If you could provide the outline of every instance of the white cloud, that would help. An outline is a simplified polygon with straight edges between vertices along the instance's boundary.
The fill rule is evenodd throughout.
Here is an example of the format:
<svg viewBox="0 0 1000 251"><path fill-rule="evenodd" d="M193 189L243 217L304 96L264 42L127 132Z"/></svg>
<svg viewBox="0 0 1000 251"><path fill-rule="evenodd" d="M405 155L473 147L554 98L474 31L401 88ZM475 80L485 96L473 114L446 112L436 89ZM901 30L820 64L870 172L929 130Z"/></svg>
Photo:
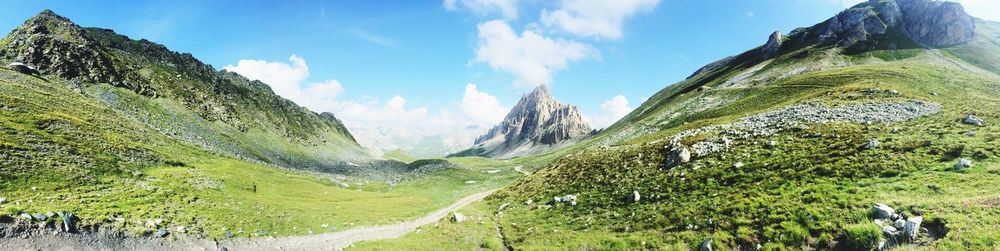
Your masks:
<svg viewBox="0 0 1000 251"><path fill-rule="evenodd" d="M600 54L597 50L589 45L569 40L549 38L530 30L517 34L506 22L499 20L493 20L478 24L478 44L476 61L489 64L493 69L505 71L514 74L517 78L514 86L525 87L532 87L543 84L550 84L553 72L564 69L568 63L591 57L599 58Z"/></svg>
<svg viewBox="0 0 1000 251"><path fill-rule="evenodd" d="M436 157L451 152L462 150L472 145L475 138L500 121L507 111L494 96L479 90L474 83L465 85L463 100L454 102L461 110L460 114L444 108L433 113L426 107L408 107L406 99L398 94L385 101L366 97L354 101L337 97L346 91L341 83L335 80L330 80L319 82L307 82L310 70L304 59L293 54L287 62L270 62L263 60L241 60L235 65L226 65L223 69L240 74L250 79L259 80L267 84L279 95L317 112L331 112L345 123L349 130L361 144L377 155L389 150L402 149L423 157Z"/></svg>
<svg viewBox="0 0 1000 251"><path fill-rule="evenodd" d="M399 45L393 40L387 37L371 33L364 30L358 29L352 29L348 31L353 35L361 39L372 43L378 45L385 47L390 47L395 48Z"/></svg>
<svg viewBox="0 0 1000 251"><path fill-rule="evenodd" d="M601 112L591 121L594 128L604 128L613 124L625 116L633 110L625 96L621 95L618 95L601 103Z"/></svg>
<svg viewBox="0 0 1000 251"><path fill-rule="evenodd" d="M510 108L502 107L496 97L486 93L478 91L475 84L471 83L466 85L464 95L460 107L463 113L474 121L481 124L490 125L496 124L503 120Z"/></svg>
<svg viewBox="0 0 1000 251"><path fill-rule="evenodd" d="M660 0L562 0L559 9L553 11L543 10L541 16L542 23L547 27L554 27L572 34L581 36L616 40L622 38L623 21L638 13L651 11L659 4Z"/></svg>
<svg viewBox="0 0 1000 251"><path fill-rule="evenodd" d="M500 14L506 19L513 20L518 18L518 0L444 0L443 5L447 10L454 11L464 8L481 15L488 15L494 12L498 12Z"/></svg>

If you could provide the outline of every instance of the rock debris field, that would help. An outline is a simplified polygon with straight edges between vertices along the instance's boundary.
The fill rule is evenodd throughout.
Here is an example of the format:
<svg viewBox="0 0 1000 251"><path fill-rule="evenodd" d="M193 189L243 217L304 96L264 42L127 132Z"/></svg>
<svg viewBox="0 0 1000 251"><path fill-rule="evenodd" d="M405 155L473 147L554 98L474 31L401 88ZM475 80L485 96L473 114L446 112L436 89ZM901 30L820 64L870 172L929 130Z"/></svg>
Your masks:
<svg viewBox="0 0 1000 251"><path fill-rule="evenodd" d="M895 103L872 103L854 104L836 107L830 107L815 103L808 103L796 105L743 118L733 123L710 126L687 130L670 137L672 142L678 142L684 138L706 133L718 133L721 137L696 143L692 146L692 150L698 157L726 150L736 140L744 140L767 137L779 132L792 129L808 129L810 124L822 124L840 122L850 122L864 124L891 123L900 122L941 112L941 105L917 100Z"/></svg>

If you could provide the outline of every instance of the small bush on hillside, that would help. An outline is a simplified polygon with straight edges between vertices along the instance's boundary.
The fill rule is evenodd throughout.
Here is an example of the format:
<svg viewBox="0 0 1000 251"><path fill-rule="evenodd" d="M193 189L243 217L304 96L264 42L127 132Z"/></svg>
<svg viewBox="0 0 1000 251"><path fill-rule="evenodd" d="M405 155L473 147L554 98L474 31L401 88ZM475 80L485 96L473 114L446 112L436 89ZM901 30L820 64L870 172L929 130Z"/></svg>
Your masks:
<svg viewBox="0 0 1000 251"><path fill-rule="evenodd" d="M881 231L877 225L869 223L861 223L846 226L845 230L847 245L853 250L876 250L881 239Z"/></svg>

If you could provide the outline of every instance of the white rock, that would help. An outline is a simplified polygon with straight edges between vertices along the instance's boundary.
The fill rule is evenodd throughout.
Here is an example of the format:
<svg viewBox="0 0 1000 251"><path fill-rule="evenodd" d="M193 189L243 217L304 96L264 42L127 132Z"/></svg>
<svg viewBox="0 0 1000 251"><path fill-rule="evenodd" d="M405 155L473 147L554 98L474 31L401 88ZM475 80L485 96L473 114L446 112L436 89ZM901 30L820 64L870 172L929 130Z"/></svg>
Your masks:
<svg viewBox="0 0 1000 251"><path fill-rule="evenodd" d="M958 163L955 164L954 169L958 171L964 170L964 169L972 167L973 164L971 160L966 159L962 158L963 159L960 159Z"/></svg>
<svg viewBox="0 0 1000 251"><path fill-rule="evenodd" d="M454 212L453 215L453 222L459 223L462 222L466 220L466 217L462 214L458 212Z"/></svg>
<svg viewBox="0 0 1000 251"><path fill-rule="evenodd" d="M7 202L7 198L3 197L0 197L0 204L3 204Z"/></svg>
<svg viewBox="0 0 1000 251"><path fill-rule="evenodd" d="M889 217L895 213L894 209L886 205L881 203L877 203L873 208L875 215L876 219L885 219Z"/></svg>
<svg viewBox="0 0 1000 251"><path fill-rule="evenodd" d="M871 139L867 142L866 147L868 149L877 149L880 144L880 142L876 139Z"/></svg>
<svg viewBox="0 0 1000 251"><path fill-rule="evenodd" d="M907 219L903 229L903 234L911 240L915 239L918 235L920 226L922 222L922 217L918 216L914 216Z"/></svg>
<svg viewBox="0 0 1000 251"><path fill-rule="evenodd" d="M639 192L634 190L633 193L633 202L639 202L641 198L640 194L639 193Z"/></svg>
<svg viewBox="0 0 1000 251"><path fill-rule="evenodd" d="M981 119L973 115L967 115L962 121L963 123L978 126L985 126L985 122Z"/></svg>
<svg viewBox="0 0 1000 251"><path fill-rule="evenodd" d="M736 168L741 168L745 165L744 164L743 162L738 162L734 164L733 167Z"/></svg>

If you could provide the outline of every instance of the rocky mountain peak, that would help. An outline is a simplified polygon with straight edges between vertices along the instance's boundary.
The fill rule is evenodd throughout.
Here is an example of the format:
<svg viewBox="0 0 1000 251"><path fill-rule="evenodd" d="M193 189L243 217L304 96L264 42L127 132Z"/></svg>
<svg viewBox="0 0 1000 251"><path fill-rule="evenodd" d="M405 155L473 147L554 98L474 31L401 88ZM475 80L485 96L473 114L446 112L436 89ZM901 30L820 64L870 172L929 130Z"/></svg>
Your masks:
<svg viewBox="0 0 1000 251"><path fill-rule="evenodd" d="M820 44L831 44L859 49L868 49L877 47L896 48L907 42L897 40L895 37L906 37L920 46L933 47L949 47L969 43L975 36L975 20L965 12L964 8L958 3L935 0L869 0L841 12L836 16L810 28L795 29L789 36L789 40L801 45Z"/></svg>
<svg viewBox="0 0 1000 251"><path fill-rule="evenodd" d="M58 77L88 83L109 83L116 86L125 87L145 95L153 95L154 91L143 83L147 82L135 72L117 68L112 59L104 52L103 48L88 35L88 31L69 20L49 10L46 10L31 18L14 30L0 42L0 60L22 63L32 66L44 74L54 75Z"/></svg>
<svg viewBox="0 0 1000 251"><path fill-rule="evenodd" d="M572 105L560 104L550 93L549 86L542 85L523 96L501 123L476 140L476 146L484 149L487 156L511 157L540 151L570 140L589 135L592 131L591 127L583 118L582 114Z"/></svg>
<svg viewBox="0 0 1000 251"><path fill-rule="evenodd" d="M768 40L762 48L765 55L771 56L777 54L780 48L782 41L782 35L779 31L775 31L770 35Z"/></svg>

